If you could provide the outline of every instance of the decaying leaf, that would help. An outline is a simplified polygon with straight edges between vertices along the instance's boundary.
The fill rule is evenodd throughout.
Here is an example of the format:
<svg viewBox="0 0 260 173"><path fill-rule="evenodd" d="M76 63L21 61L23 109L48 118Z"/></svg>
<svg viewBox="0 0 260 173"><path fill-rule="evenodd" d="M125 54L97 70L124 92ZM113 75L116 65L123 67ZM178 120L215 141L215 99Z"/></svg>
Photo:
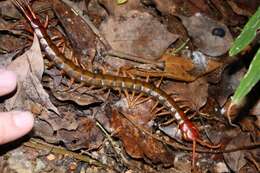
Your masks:
<svg viewBox="0 0 260 173"><path fill-rule="evenodd" d="M154 104L155 104L154 100L151 99L143 103L132 106L129 106L126 99L124 98L120 100L115 104L117 108L121 110L121 112L127 114L132 115L132 119L134 119L134 121L140 125L143 125L148 127L152 121L155 115L151 112L153 110L151 110Z"/></svg>
<svg viewBox="0 0 260 173"><path fill-rule="evenodd" d="M188 31L189 34L200 51L207 55L212 56L219 56L225 54L229 49L233 40L233 38L229 30L225 25L221 23L211 19L204 15L197 12L194 16L188 17L181 16L182 21Z"/></svg>
<svg viewBox="0 0 260 173"><path fill-rule="evenodd" d="M249 151L236 151L238 152L226 153L224 154L224 158L227 164L233 171L238 172L239 172L242 167L245 166L247 162L245 158L245 154ZM239 145L240 146L245 146L245 145L250 143L250 136L245 134L239 134L238 136L231 140L229 144L227 145L226 149L228 149L236 147Z"/></svg>
<svg viewBox="0 0 260 173"><path fill-rule="evenodd" d="M177 80L186 81L188 82L193 81L199 77L209 73L215 70L223 65L223 63L212 59L208 56L204 55L200 52L196 51L194 51L191 56L192 57L183 57L175 56L165 55L160 58L164 61L165 67L164 72L161 74L165 74L166 77L172 78Z"/></svg>
<svg viewBox="0 0 260 173"><path fill-rule="evenodd" d="M71 150L77 150L82 148L86 148L90 150L98 148L102 143L103 139L103 137L102 133L98 127L96 125L95 120L94 120L90 118L79 118L78 120L79 124L78 128L75 130L71 131L63 129L58 131L57 134L57 138L65 144L67 148L69 148Z"/></svg>
<svg viewBox="0 0 260 173"><path fill-rule="evenodd" d="M40 104L48 109L58 113L57 108L53 105L49 99L49 96L43 88L40 81L43 73L44 67L43 60L40 47L38 41L37 37L35 37L31 48L22 55L14 60L7 68L7 69L15 72L18 78L18 82L17 91L15 95L9 99L5 101L5 106L7 110L16 109L25 109L30 110L30 102L36 102Z"/></svg>
<svg viewBox="0 0 260 173"><path fill-rule="evenodd" d="M74 10L65 3L61 1L55 0L53 2L53 9L55 13L62 25L68 37L73 49L74 53L81 58L86 58L86 56L91 56L92 52L96 46L95 44L96 42L95 40L96 38L93 32L83 19L77 14L75 14L75 10Z"/></svg>
<svg viewBox="0 0 260 173"><path fill-rule="evenodd" d="M50 143L58 143L59 141L55 135L54 136L54 131L50 124L45 121L39 119L35 119L34 126L34 136L39 137Z"/></svg>
<svg viewBox="0 0 260 173"><path fill-rule="evenodd" d="M174 164L173 163L174 156L173 155L167 148L167 147L160 142L150 136L147 135L129 123L129 121L122 117L118 111L114 110L112 112L111 126L114 129L116 133L115 135L120 138L126 151L131 157L139 159L143 159L147 158L151 160L151 162L156 163L162 163L168 165Z"/></svg>
<svg viewBox="0 0 260 173"><path fill-rule="evenodd" d="M62 107L61 107L58 109L62 112L62 116L56 116L58 115L52 112L48 111L43 111L39 117L40 119L45 121L49 123L52 127L54 131L56 131L62 129L73 130L77 129L78 125L78 123L76 119L76 114L72 112L67 111L67 109Z"/></svg>
<svg viewBox="0 0 260 173"><path fill-rule="evenodd" d="M201 78L199 78L193 82L186 84L188 83L183 83L177 82L173 83L169 83L163 87L169 94L176 95L177 100L181 100L180 104L188 106L190 109L194 110L198 110L205 105L207 100L208 94L208 84L205 79Z"/></svg>
<svg viewBox="0 0 260 173"><path fill-rule="evenodd" d="M151 15L149 13L136 11L133 10L128 12L122 17L111 17L104 23L100 27L101 31L108 41L114 50L116 50L127 53L133 55L144 57L148 59L157 58L164 52L166 48L178 38L178 36L171 33L167 31L166 27L163 25L156 19Z"/></svg>

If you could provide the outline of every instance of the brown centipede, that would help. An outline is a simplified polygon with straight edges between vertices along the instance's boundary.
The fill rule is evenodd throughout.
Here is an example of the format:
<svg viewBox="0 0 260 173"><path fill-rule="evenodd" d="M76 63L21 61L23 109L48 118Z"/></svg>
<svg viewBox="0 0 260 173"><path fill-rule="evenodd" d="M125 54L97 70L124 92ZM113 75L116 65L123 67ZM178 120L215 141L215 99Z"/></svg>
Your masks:
<svg viewBox="0 0 260 173"><path fill-rule="evenodd" d="M35 14L30 6L27 1L23 0L11 0L24 15L30 23L31 27L33 28L35 33L38 38L43 51L45 51L48 56L48 59L54 63L58 69L62 70L68 77L83 85L91 85L103 87L107 87L113 89L120 89L138 92L144 93L144 94L152 97L155 99L169 111L176 120L179 128L182 134L182 138L187 141L193 141L193 167L194 165L194 158L196 141L201 144L210 148L217 148L221 146L219 145L215 146L207 143L201 140L199 132L194 124L187 118L185 114L178 106L174 99L161 89L150 83L135 79L131 79L126 77L115 76L107 74L99 74L93 73L80 67L76 65L65 56L51 40L45 29Z"/></svg>

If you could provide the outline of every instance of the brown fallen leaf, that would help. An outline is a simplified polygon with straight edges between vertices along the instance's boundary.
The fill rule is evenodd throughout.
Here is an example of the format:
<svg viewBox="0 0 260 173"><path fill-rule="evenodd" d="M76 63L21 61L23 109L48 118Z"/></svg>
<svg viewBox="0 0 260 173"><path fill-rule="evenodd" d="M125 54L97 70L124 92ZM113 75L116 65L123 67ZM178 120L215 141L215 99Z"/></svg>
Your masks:
<svg viewBox="0 0 260 173"><path fill-rule="evenodd" d="M160 58L164 61L165 67L164 72L171 75L172 77L171 78L183 81L194 81L194 80L215 70L223 65L223 62L211 59L211 58L197 51L194 51L192 57L189 58L176 56L166 55L162 56L162 58ZM197 54L199 55L201 56L197 56Z"/></svg>
<svg viewBox="0 0 260 173"><path fill-rule="evenodd" d="M123 17L124 20L122 20L122 17L114 17L110 16L107 21L102 23L100 27L101 32L110 44L113 49L122 52L140 57L144 57L147 59L153 60L157 58L164 52L166 48L178 38L178 35L175 35L169 32L168 31L165 26L160 23L155 17L146 12L141 12L133 10L126 13Z"/></svg>
<svg viewBox="0 0 260 173"><path fill-rule="evenodd" d="M207 55L215 57L216 56L220 56L224 54L228 51L231 46L232 41L233 43L233 38L229 30L225 24L224 26L224 24L209 18L206 16L200 13L196 13L196 14L190 17L180 16L184 25L188 31L188 32L197 48L202 52ZM216 33L218 29L223 34L219 35L217 34L214 34L214 29Z"/></svg>
<svg viewBox="0 0 260 173"><path fill-rule="evenodd" d="M155 103L155 101L151 99L143 103L135 105L130 107L127 102L126 98L122 98L122 99L115 103L115 105L120 111L121 112L128 115L132 115L131 117L137 124L149 127L148 123L149 124L152 125L148 122L152 122L155 117L151 111L152 108ZM142 97L140 100L143 99Z"/></svg>
<svg viewBox="0 0 260 173"><path fill-rule="evenodd" d="M117 136L121 140L126 151L131 157L138 159L144 159L148 158L151 162L157 164L161 163L165 165L172 165L173 163L174 157L172 152L170 152L168 148L160 142L150 136L147 135L139 130L129 123L130 122L118 114L120 113L114 109L112 111L111 126L114 130L116 132L115 136ZM144 125L143 128L145 128ZM133 116L128 116L131 117Z"/></svg>
<svg viewBox="0 0 260 173"><path fill-rule="evenodd" d="M223 66L223 62L211 59L210 57L204 55L197 51L193 51L194 56L190 57L182 56L175 56L168 54L164 54L160 59L158 62L162 64L162 66L164 66L163 70L155 70L136 68L131 68L127 69L128 72L134 75L139 76L148 77L146 76L153 77L163 77L172 79L180 81L190 82L195 80L200 77L210 73L214 71ZM200 53L200 56L195 55Z"/></svg>
<svg viewBox="0 0 260 173"><path fill-rule="evenodd" d="M95 51L96 43L96 37L93 32L83 19L78 15L65 3L61 1L55 0L53 0L53 9L66 34L73 49L74 54L78 56L83 59L87 57L85 56L90 56L92 59L93 53L91 52Z"/></svg>
<svg viewBox="0 0 260 173"><path fill-rule="evenodd" d="M98 127L96 125L95 120L94 120L90 118L79 118L78 120L79 124L78 128L75 130L68 130L62 129L58 131L57 132L57 138L64 143L67 148L71 150L76 150L80 149L85 148L89 150L95 149L99 147L101 145L104 138L102 133Z"/></svg>
<svg viewBox="0 0 260 173"><path fill-rule="evenodd" d="M240 171L247 163L247 161L245 157L246 155L249 151L244 151L244 150L242 151L238 151L230 153L225 153L224 156L225 161L229 167L230 168L235 172L240 172ZM237 147L238 145L241 146L245 146L250 143L250 136L247 134L242 133L240 134L239 134L234 138L230 141L226 148L227 149L229 149ZM257 152L257 150L252 150L249 152Z"/></svg>
<svg viewBox="0 0 260 173"><path fill-rule="evenodd" d="M60 105L59 110L61 113L62 111L62 116L56 116L58 115L54 113L49 111L43 111L39 117L40 119L45 121L49 123L52 127L54 131L60 130L61 129L72 130L76 130L78 127L78 122L76 119L76 113L68 111L68 106L62 107Z"/></svg>
<svg viewBox="0 0 260 173"><path fill-rule="evenodd" d="M54 136L54 131L50 124L47 122L39 119L35 119L34 126L34 136L39 137L43 139L47 142L52 143L58 143L59 141L56 136L55 134Z"/></svg>
<svg viewBox="0 0 260 173"><path fill-rule="evenodd" d="M38 103L47 109L51 110L57 113L59 113L57 109L51 102L49 99L49 96L43 88L40 81L43 73L44 67L41 51L37 37L35 37L31 48L22 55L14 60L7 68L7 69L15 72L17 76L18 84L16 94L10 98L5 101L5 107L7 110L16 109L24 109L29 110L31 109L30 102L34 102Z"/></svg>
<svg viewBox="0 0 260 173"><path fill-rule="evenodd" d="M159 0L155 0L153 1L157 9L164 14L171 15L173 15L177 13L185 13L187 15L191 15L197 12L199 12L199 8L195 5L191 3L188 1L179 1L165 0L163 1Z"/></svg>
<svg viewBox="0 0 260 173"><path fill-rule="evenodd" d="M182 100L178 103L181 105L184 105L189 107L192 110L198 111L199 109L205 105L207 100L208 94L208 85L207 81L203 78L200 78L190 83L183 83L179 82L169 83L163 86L163 89L169 94L173 94L173 96L179 100Z"/></svg>

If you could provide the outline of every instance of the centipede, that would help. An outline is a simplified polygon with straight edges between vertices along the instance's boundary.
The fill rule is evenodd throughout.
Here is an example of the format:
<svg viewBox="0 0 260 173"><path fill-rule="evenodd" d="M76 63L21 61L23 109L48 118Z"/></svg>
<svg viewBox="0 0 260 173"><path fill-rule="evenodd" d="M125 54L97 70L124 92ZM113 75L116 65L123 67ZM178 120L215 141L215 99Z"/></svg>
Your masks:
<svg viewBox="0 0 260 173"><path fill-rule="evenodd" d="M182 135L182 139L188 142L193 142L192 163L194 168L195 152L196 142L203 146L210 148L219 148L221 144L213 145L208 143L201 139L199 132L197 128L190 120L185 114L185 112L180 108L175 100L168 94L163 90L151 83L137 79L134 79L126 77L116 76L108 74L104 74L94 73L78 66L66 57L58 48L52 41L45 28L38 17L36 15L27 0L12 0L12 2L24 16L27 19L35 33L38 38L41 48L47 55L49 61L53 62L58 69L64 72L67 76L72 79L76 82L82 85L91 85L101 87L106 87L112 89L118 89L132 91L142 93L153 98L166 108L170 113L176 120L180 131Z"/></svg>

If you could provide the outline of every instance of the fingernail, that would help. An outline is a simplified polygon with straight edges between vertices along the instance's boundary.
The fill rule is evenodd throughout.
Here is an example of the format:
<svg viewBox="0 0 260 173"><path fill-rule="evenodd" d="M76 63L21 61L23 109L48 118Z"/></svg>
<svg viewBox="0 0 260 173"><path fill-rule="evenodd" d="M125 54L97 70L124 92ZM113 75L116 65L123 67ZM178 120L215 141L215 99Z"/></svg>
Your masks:
<svg viewBox="0 0 260 173"><path fill-rule="evenodd" d="M21 112L15 111L17 112L13 112L13 119L16 126L16 127L20 128L29 127L27 126L32 126L33 122L33 117L31 113L29 112Z"/></svg>

